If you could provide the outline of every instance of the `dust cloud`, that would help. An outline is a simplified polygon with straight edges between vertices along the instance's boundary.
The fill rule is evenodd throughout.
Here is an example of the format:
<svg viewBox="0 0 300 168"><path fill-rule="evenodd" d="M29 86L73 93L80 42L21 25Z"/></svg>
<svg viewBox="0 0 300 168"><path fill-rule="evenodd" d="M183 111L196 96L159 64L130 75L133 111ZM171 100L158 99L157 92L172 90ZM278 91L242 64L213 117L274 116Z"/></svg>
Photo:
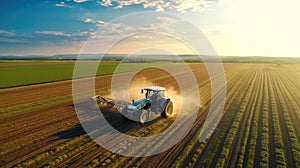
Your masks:
<svg viewBox="0 0 300 168"><path fill-rule="evenodd" d="M178 85L172 86L171 87L169 83L161 84L155 83L148 80L144 77L140 77L138 78L134 78L127 87L123 88L118 88L114 90L112 94L115 101L120 101L130 103L132 103L132 100L139 100L143 98L145 98L145 91L143 95L142 93L141 95L141 89L151 86L158 86L165 87L166 89L166 96L170 98L173 103L173 112L172 117L176 117L179 113L180 112L184 116L191 114L191 110L197 110L201 107L199 99L199 95L194 95L194 92L188 95L183 96L180 89ZM185 106L183 110L182 108L183 100ZM124 107L118 107L119 111Z"/></svg>
<svg viewBox="0 0 300 168"><path fill-rule="evenodd" d="M129 96L130 100L137 100L141 99L145 97L145 93L143 94L141 94L141 89L151 86L156 86L158 85L150 81L143 77L141 78L140 78L132 80L129 86Z"/></svg>
<svg viewBox="0 0 300 168"><path fill-rule="evenodd" d="M180 91L179 89L175 89L174 87L168 87L170 88L166 88L166 95L170 98L173 103L173 111L174 109L173 113L171 117L175 117L180 111L181 110L182 100L181 96Z"/></svg>

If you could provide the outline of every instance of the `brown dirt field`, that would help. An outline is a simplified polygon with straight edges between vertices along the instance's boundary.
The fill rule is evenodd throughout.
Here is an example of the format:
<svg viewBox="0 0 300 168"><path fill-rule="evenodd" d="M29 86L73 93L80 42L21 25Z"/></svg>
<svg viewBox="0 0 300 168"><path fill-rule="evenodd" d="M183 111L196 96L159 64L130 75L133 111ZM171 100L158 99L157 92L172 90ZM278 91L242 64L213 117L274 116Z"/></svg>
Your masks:
<svg viewBox="0 0 300 168"><path fill-rule="evenodd" d="M28 112L21 113L17 115L0 119L0 131L1 135L0 142L1 142L0 149L5 155L1 155L1 163L7 166L11 166L24 160L31 158L36 155L66 141L67 140L55 135L59 132L73 128L79 122L71 102L69 102ZM10 106L14 106L47 100L50 98L71 95L72 83L71 81L61 81L63 82L58 82L13 88L5 89L1 89L0 93L1 108L9 108ZM166 74L160 70L146 70L148 72L139 74L141 77L145 77L147 79L156 78ZM111 81L111 76L102 76L96 78L96 87L107 87ZM198 65L193 65L193 70L198 74L201 70L203 75L196 78L199 80L204 80L205 76L205 70L202 65L199 69ZM168 77L168 78L155 81L155 83L174 86L175 81Z"/></svg>
<svg viewBox="0 0 300 168"><path fill-rule="evenodd" d="M225 136L219 138L220 132L215 131L211 138L203 144L194 141L195 135L202 125L206 116L207 110L210 104L210 85L204 64L191 64L190 66L193 72L200 87L201 99L204 106L197 118L193 128L188 133L186 137L176 145L170 149L157 155L143 158L128 157L117 155L104 149L95 143L84 131L79 122L71 100L72 90L72 81L65 81L6 89L0 89L0 110L5 110L11 107L16 107L24 105L29 106L37 106L38 108L34 110L25 111L5 118L0 118L0 167L24 166L35 167L51 166L60 167L81 167L85 166L96 167L132 167L136 166L141 167L170 167L177 160L188 145L193 147L183 158L182 165L176 166L201 166L203 161L210 156L210 148L214 145L213 142L220 138L224 140ZM242 134L245 129L245 124L250 115L249 113L251 104L256 101L254 95L259 87L247 88L245 83L250 83L254 70L260 72L264 70L264 65L244 64L224 64L227 78L227 92L233 95L250 91L254 91L247 100L251 103L247 107L239 126L238 133L234 138L232 145L236 145L232 149L225 163L233 168L237 161L242 139ZM134 123L129 123L122 120L119 113L114 109L104 109L104 116L113 127L118 130L132 136L149 136L155 133L155 131L164 131L169 125L173 123L172 119L165 120L160 118L144 126ZM131 86L141 79L152 82L154 84L177 89L178 87L176 80L164 71L157 69L150 69L137 73ZM102 76L96 78L96 87L98 93L109 95L109 88L112 80L112 76ZM221 120L220 127L225 123L226 119L233 111L230 109L241 100L236 100L236 97L228 97L223 119ZM71 96L63 101L47 106L38 106L42 102L52 101L54 97L58 99L67 96ZM177 67L170 67L178 71L177 75L185 79L187 74ZM88 106L83 102L83 110L90 110L91 114L95 114L92 108ZM124 140L115 136L113 142L117 142L121 145ZM216 162L221 157L220 153L213 156L212 160ZM287 92L283 89L279 92L283 94L292 94L292 92ZM283 131L287 130L283 120L281 120ZM195 162L191 161L194 155L199 155ZM197 149L204 146L200 154L197 154ZM284 141L288 143L287 134L284 134ZM222 146L219 146L218 152L222 151ZM292 110L292 106L288 106L288 110ZM127 74L121 74L125 79ZM293 118L292 122L296 122L298 120ZM290 115L297 118L295 113ZM85 82L85 79L81 79L80 82ZM130 145L134 145L134 142L129 142ZM194 87L187 84L186 87ZM241 83L237 87L236 83ZM84 87L82 91L87 91ZM258 85L257 80L254 84ZM283 100L287 102L288 98ZM278 100L278 104L282 103ZM289 143L285 147L289 147Z"/></svg>

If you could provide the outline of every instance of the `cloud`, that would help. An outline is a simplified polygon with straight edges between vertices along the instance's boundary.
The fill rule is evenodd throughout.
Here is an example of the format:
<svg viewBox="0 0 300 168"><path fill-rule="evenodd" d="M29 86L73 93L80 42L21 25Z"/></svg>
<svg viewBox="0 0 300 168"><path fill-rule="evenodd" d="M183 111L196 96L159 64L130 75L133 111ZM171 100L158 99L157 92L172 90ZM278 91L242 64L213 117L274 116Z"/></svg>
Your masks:
<svg viewBox="0 0 300 168"><path fill-rule="evenodd" d="M195 11L193 12L201 11L205 9L209 8L216 3L216 0L172 0L168 1L164 0L102 0L100 4L103 6L110 7L108 6L113 6L112 2L114 2L118 5L114 8L121 8L124 6L128 6L133 5L142 4L144 8L153 8L157 10L155 11L163 11L166 9L174 10L181 13L185 13L187 11Z"/></svg>
<svg viewBox="0 0 300 168"><path fill-rule="evenodd" d="M62 7L73 8L73 6L68 5L64 2L62 1L54 5L57 7Z"/></svg>
<svg viewBox="0 0 300 168"><path fill-rule="evenodd" d="M148 21L146 17L138 15L133 17L129 17L120 21L108 22L101 26L96 33L92 34L90 38L89 45L84 52L86 51L92 53L100 53L107 52L102 49L109 48L109 45L116 43L117 46L121 45L122 46L120 50L116 49L111 49L112 53L131 53L130 51L134 50L137 46L141 48L150 46L159 48L166 45L175 48L173 44L174 40L169 45L170 40L162 34L154 32L174 32L178 28L178 24L183 24L182 21L171 17L161 16L156 17ZM186 50L186 48L180 46L176 48L176 51L182 49ZM138 23L138 25L132 23L131 20L136 20ZM99 46L103 46L100 49ZM120 41L120 39L124 39Z"/></svg>
<svg viewBox="0 0 300 168"><path fill-rule="evenodd" d="M179 12L184 13L187 11L195 11L193 12L201 11L205 9L207 9L214 5L217 2L214 0L171 0L170 3L170 9L174 9Z"/></svg>
<svg viewBox="0 0 300 168"><path fill-rule="evenodd" d="M166 2L162 0L157 0L155 1L146 1L143 3L143 7L146 8L155 8L157 12L158 11L164 11L165 8L169 8L170 6L170 2Z"/></svg>
<svg viewBox="0 0 300 168"><path fill-rule="evenodd" d="M0 36L3 37L8 37L15 36L15 33L10 31L2 30L0 28Z"/></svg>
<svg viewBox="0 0 300 168"><path fill-rule="evenodd" d="M117 4L116 8L122 8L123 6L127 6L141 4L148 3L148 0L102 0L102 2L100 4L103 6L107 6L105 7L112 6L112 2L115 2ZM155 4L155 2L157 0L153 0Z"/></svg>
<svg viewBox="0 0 300 168"><path fill-rule="evenodd" d="M36 36L34 36L29 33L16 33L13 31L9 31L0 29L0 41L2 44L3 46L3 43L20 43L27 42L28 39L31 39L35 37Z"/></svg>
<svg viewBox="0 0 300 168"><path fill-rule="evenodd" d="M34 33L46 35L63 36L69 37L72 35L59 31L37 31Z"/></svg>
<svg viewBox="0 0 300 168"><path fill-rule="evenodd" d="M112 1L110 0L101 0L103 1L99 2L100 5L108 7L108 6L112 6Z"/></svg>
<svg viewBox="0 0 300 168"><path fill-rule="evenodd" d="M84 20L84 23L95 23L95 21L93 19L87 18Z"/></svg>
<svg viewBox="0 0 300 168"><path fill-rule="evenodd" d="M149 22L142 23L140 22L138 27L129 23L130 21L129 19L133 19L135 18L130 18L123 20L120 22L105 22L100 20L96 22L96 25L100 27L99 31L97 33L97 37L94 36L94 38L103 40L119 38L120 36L124 36L124 37L130 34L133 34L137 32L144 31L161 31L174 32L176 28L176 24L182 21L180 20L176 20L175 18L159 16L157 18L149 23ZM144 18L140 18L138 19L142 19Z"/></svg>
<svg viewBox="0 0 300 168"><path fill-rule="evenodd" d="M28 54L34 54L45 53L49 54L58 53L76 53L81 47L84 42L93 34L92 30L88 31L70 32L57 31L47 30L43 30L27 33L17 32L4 30L0 29L0 54L17 54L21 55ZM17 44L19 50L15 50Z"/></svg>
<svg viewBox="0 0 300 168"><path fill-rule="evenodd" d="M106 24L107 23L101 20L100 20L98 21L97 22L97 26L102 26Z"/></svg>
<svg viewBox="0 0 300 168"><path fill-rule="evenodd" d="M107 23L104 21L100 20L96 21L90 18L86 18L84 21L84 23L89 23L96 24L96 26L100 26L99 27L104 25Z"/></svg>
<svg viewBox="0 0 300 168"><path fill-rule="evenodd" d="M37 31L36 30L35 35L38 35L49 36L49 40L53 39L52 37L51 39L50 36L55 37L64 37L65 41L67 36L68 40L78 41L85 40L91 35L94 33L88 31L84 31L75 33L67 33L60 31ZM36 38L36 36L32 36L32 38ZM59 40L58 38L54 38L55 39L58 40Z"/></svg>
<svg viewBox="0 0 300 168"><path fill-rule="evenodd" d="M74 0L74 2L78 3L82 3L87 1L89 0Z"/></svg>
<svg viewBox="0 0 300 168"><path fill-rule="evenodd" d="M60 2L56 4L55 5L55 6L60 7L64 7L66 4L64 2Z"/></svg>
<svg viewBox="0 0 300 168"><path fill-rule="evenodd" d="M92 34L92 32L84 31L85 32L81 32L70 35L73 36L79 36L79 37L83 36L87 36Z"/></svg>
<svg viewBox="0 0 300 168"><path fill-rule="evenodd" d="M13 39L5 37L0 37L0 42L9 43L18 43L25 42L23 40Z"/></svg>

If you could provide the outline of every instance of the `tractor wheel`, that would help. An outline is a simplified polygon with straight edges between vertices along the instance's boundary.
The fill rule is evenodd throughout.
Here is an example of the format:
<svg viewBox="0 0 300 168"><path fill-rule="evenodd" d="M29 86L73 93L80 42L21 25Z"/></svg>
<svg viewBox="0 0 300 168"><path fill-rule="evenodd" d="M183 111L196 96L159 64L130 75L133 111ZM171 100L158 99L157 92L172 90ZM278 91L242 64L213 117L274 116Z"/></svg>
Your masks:
<svg viewBox="0 0 300 168"><path fill-rule="evenodd" d="M148 117L148 111L146 110L142 110L140 115L139 118L140 123L143 125L145 124L146 121L147 123Z"/></svg>
<svg viewBox="0 0 300 168"><path fill-rule="evenodd" d="M162 117L165 118L169 118L173 113L173 102L169 100L167 100L165 109L164 110L161 114Z"/></svg>
<svg viewBox="0 0 300 168"><path fill-rule="evenodd" d="M123 109L121 115L121 116L123 120L127 121L130 119L126 117L127 113L127 107L126 107L124 108Z"/></svg>

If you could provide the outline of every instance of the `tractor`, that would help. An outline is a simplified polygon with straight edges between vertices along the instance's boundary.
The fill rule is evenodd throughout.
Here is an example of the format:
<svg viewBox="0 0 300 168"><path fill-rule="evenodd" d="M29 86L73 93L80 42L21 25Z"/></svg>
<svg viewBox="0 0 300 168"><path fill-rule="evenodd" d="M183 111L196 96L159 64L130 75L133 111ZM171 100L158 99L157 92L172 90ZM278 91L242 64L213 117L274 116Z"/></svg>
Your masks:
<svg viewBox="0 0 300 168"><path fill-rule="evenodd" d="M165 89L164 87L156 86L151 86L153 87L149 87L141 89L141 94L145 94L145 98L135 101L133 99L132 104L131 104L123 108L122 113L121 111L123 119L127 120L129 119L140 122L142 124L150 120L150 115L151 112L156 114L157 115L161 114L160 115L164 118L169 118L173 113L173 103L170 99L170 98L165 95Z"/></svg>

